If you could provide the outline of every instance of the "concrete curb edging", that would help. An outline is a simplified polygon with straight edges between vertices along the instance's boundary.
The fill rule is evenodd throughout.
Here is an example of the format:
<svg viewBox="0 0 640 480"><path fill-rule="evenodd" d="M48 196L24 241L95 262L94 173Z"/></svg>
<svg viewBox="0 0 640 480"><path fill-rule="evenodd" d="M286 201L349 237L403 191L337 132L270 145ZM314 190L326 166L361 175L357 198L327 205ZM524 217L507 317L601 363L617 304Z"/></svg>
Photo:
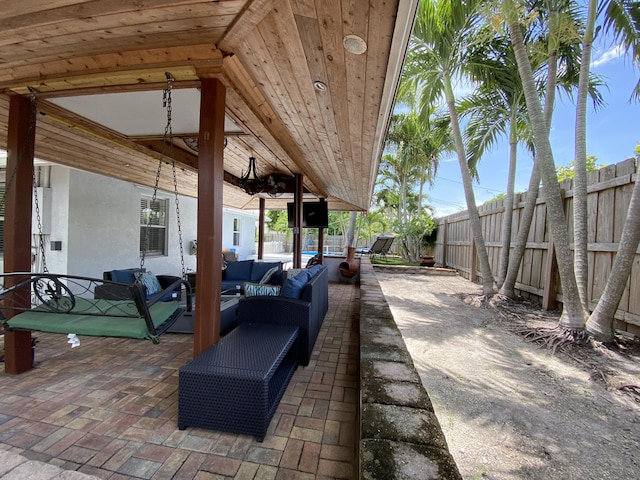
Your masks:
<svg viewBox="0 0 640 480"><path fill-rule="evenodd" d="M383 479L423 479L463 480L451 455L427 393L424 388L375 275L374 270L367 258L360 263L360 382L361 404L360 408L359 477L364 480Z"/></svg>

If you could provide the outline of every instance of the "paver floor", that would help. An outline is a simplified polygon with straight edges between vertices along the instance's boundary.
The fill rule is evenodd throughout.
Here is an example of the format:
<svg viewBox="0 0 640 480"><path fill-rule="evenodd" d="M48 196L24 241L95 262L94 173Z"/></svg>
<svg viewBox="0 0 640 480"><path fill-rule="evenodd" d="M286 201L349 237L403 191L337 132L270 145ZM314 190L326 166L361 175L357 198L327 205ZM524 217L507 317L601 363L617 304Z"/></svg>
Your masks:
<svg viewBox="0 0 640 480"><path fill-rule="evenodd" d="M309 366L297 369L272 420L266 437L261 444L249 436L192 428L181 431L177 429L178 369L192 358L193 335L166 334L157 346L148 341L111 338L81 337L81 347L71 349L65 336L33 332L37 340L34 369L19 375L0 374L0 449L34 460L34 468L46 464L107 479L270 479L355 478L357 472L358 406L358 332L359 288L353 285L329 284L329 310L322 326Z"/></svg>

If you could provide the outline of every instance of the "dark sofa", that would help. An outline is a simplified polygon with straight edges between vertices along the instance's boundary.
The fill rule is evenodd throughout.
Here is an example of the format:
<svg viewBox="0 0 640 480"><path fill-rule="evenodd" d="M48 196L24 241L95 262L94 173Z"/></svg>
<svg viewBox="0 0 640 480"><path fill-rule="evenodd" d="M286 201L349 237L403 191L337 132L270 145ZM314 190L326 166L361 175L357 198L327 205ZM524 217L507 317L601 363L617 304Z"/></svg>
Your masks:
<svg viewBox="0 0 640 480"><path fill-rule="evenodd" d="M240 293L244 293L243 284L246 282L259 283L267 273L274 267L277 271L282 271L282 262L268 262L249 260L241 260L243 261L228 262L227 266L222 275L221 289L224 294L236 294L239 286L240 288Z"/></svg>
<svg viewBox="0 0 640 480"><path fill-rule="evenodd" d="M281 323L298 326L300 328L298 340L298 364L307 366L308 364L321 326L328 309L328 272L326 266L318 265L303 270L300 274L306 275L306 280L300 291L298 299L281 295L275 296L269 296L263 295L240 298L238 309L238 319L239 325L246 322L255 323ZM282 287L283 291L287 288L286 284L287 279Z"/></svg>

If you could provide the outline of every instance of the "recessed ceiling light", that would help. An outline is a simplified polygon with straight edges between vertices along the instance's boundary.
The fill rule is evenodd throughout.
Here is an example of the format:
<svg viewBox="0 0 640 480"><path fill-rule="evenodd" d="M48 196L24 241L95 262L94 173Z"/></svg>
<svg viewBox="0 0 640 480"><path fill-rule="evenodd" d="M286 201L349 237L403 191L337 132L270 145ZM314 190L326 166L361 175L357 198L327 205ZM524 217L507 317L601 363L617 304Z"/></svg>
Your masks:
<svg viewBox="0 0 640 480"><path fill-rule="evenodd" d="M327 90L327 85L321 81L315 81L314 83L314 87L319 91L323 91L323 92Z"/></svg>
<svg viewBox="0 0 640 480"><path fill-rule="evenodd" d="M365 53L367 49L367 45L365 41L360 37L356 35L346 35L343 40L343 45L346 50L351 53L358 55Z"/></svg>

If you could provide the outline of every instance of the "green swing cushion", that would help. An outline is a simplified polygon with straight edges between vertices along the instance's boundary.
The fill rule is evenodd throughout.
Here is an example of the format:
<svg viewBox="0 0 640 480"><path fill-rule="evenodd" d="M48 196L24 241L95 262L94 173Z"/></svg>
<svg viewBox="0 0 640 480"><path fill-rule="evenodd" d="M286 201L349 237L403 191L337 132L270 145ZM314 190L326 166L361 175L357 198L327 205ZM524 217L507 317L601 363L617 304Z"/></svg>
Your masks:
<svg viewBox="0 0 640 480"><path fill-rule="evenodd" d="M76 305L70 313L60 313L52 312L45 306L39 306L31 310L19 314L8 321L9 327L15 329L34 330L55 333L74 333L78 335L101 336L111 336L142 339L153 338L147 328L144 318L140 317L134 302L125 300L115 301L102 299L98 300L87 300L76 296ZM179 301L171 302L158 302L149 307L150 313L154 326L158 327L179 309Z"/></svg>

